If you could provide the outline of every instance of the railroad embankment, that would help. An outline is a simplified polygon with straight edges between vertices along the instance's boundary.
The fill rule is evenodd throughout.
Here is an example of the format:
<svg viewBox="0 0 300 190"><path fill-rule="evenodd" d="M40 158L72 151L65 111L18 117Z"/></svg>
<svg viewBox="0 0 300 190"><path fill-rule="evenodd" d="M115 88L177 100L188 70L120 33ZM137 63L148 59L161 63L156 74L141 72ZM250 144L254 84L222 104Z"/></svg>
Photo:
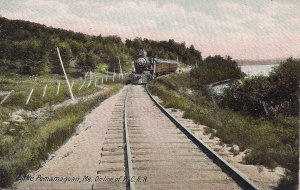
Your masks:
<svg viewBox="0 0 300 190"><path fill-rule="evenodd" d="M240 169L253 176L253 181L260 182L262 187L273 188L277 186L278 189L294 188L297 183L298 163L298 122L297 117L281 115L277 117L266 116L264 113L259 116L254 116L219 105L219 101L218 97L214 97L204 85L196 90L195 88L193 78L189 73L178 75L172 75L160 78L154 81L149 87L152 93L158 96L165 107L180 109L175 112L180 112L184 118L190 119L197 124L205 125L200 133L201 136L208 134L213 141L208 143L213 146L226 144L226 147L221 154L225 152L225 156ZM281 176L286 169L285 177ZM199 87L199 83L195 86ZM283 177L280 181L279 177ZM252 165L248 167L245 165Z"/></svg>

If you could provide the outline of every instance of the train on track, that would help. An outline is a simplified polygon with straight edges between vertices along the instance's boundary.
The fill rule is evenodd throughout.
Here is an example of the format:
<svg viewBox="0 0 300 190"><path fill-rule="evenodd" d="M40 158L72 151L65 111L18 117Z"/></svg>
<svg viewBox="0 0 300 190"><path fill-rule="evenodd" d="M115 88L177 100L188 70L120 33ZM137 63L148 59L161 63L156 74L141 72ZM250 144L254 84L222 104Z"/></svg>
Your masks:
<svg viewBox="0 0 300 190"><path fill-rule="evenodd" d="M142 49L140 49L134 61L134 70L131 76L131 83L134 84L146 84L153 79L159 76L171 73L175 73L178 67L178 65L177 61L173 60L166 60L147 56L147 52Z"/></svg>

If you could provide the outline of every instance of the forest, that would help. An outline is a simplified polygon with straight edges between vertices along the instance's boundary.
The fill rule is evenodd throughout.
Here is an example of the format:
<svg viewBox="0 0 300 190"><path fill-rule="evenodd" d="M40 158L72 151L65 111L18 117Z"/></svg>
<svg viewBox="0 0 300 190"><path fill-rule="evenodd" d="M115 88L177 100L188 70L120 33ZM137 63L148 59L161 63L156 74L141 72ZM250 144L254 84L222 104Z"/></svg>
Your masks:
<svg viewBox="0 0 300 190"><path fill-rule="evenodd" d="M132 59L137 53L138 49L143 48L147 51L149 51L149 55L165 59L171 59L176 60L178 55L179 60L187 64L191 65L201 61L201 52L195 49L193 45L186 47L185 43L178 43L173 40L165 41L156 41L140 38L136 38L132 40L128 39L124 42L119 36L102 36L101 34L94 36L62 29L58 29L39 24L26 21L16 20L10 20L0 16L0 66L1 70L22 74L33 75L39 74L62 73L55 47L59 47L67 72L73 74L81 74L88 71L103 72L107 69L110 71L119 70L118 61L119 56L123 69L127 72L131 70Z"/></svg>

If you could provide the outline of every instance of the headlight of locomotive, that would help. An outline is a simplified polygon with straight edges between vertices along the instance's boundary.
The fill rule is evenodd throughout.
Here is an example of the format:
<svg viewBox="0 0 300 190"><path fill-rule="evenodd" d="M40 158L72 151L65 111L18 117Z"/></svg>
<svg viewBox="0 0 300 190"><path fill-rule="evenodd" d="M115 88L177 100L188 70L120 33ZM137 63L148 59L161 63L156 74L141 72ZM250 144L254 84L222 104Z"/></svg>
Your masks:
<svg viewBox="0 0 300 190"><path fill-rule="evenodd" d="M141 67L145 67L147 63L147 61L143 58L138 58L136 61L136 66Z"/></svg>

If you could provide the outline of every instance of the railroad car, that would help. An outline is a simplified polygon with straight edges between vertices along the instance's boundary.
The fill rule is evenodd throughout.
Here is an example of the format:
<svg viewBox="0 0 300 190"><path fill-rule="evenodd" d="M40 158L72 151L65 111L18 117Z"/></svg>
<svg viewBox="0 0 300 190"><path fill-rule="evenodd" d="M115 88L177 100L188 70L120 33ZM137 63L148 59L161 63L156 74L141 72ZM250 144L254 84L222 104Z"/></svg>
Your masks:
<svg viewBox="0 0 300 190"><path fill-rule="evenodd" d="M178 66L177 62L173 60L166 60L147 56L147 52L142 49L141 49L136 57L134 61L134 70L132 74L131 81L132 84L145 84L147 83L156 77L166 74L173 73L177 70Z"/></svg>
<svg viewBox="0 0 300 190"><path fill-rule="evenodd" d="M165 74L173 73L177 70L178 66L177 62L172 60L167 60L159 59L155 58L154 61L155 66L154 67L154 73L157 77L158 76Z"/></svg>

